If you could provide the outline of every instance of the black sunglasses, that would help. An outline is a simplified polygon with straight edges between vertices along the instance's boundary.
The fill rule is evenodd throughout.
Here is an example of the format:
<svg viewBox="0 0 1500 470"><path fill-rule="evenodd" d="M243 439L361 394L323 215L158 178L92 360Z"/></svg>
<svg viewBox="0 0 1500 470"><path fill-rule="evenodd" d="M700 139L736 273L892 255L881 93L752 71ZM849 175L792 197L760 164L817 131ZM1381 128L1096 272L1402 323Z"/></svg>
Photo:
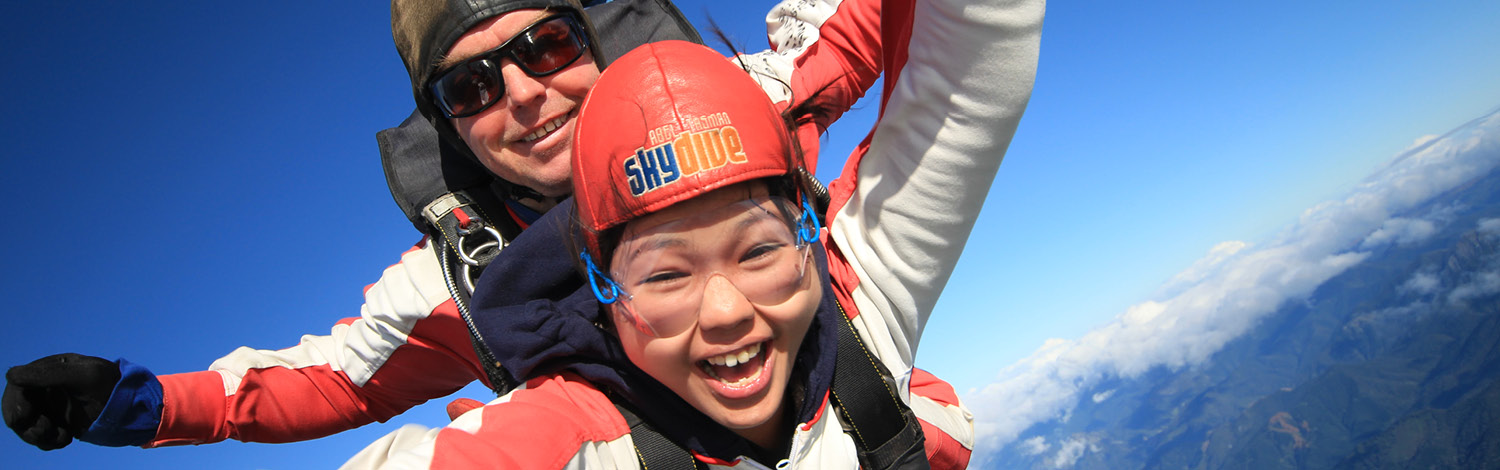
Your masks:
<svg viewBox="0 0 1500 470"><path fill-rule="evenodd" d="M439 72L429 86L437 104L448 118L468 117L480 113L499 100L505 92L501 69L501 61L508 58L518 65L524 73L532 77L541 77L555 73L570 65L580 58L588 46L587 36L578 19L572 13L563 13L540 20L497 47Z"/></svg>

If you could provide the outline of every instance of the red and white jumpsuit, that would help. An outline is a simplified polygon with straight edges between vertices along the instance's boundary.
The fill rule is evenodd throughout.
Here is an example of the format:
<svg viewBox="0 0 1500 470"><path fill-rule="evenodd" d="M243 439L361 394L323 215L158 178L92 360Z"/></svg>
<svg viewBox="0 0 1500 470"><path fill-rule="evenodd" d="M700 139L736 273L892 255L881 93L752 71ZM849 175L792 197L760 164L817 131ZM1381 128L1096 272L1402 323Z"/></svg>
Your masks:
<svg viewBox="0 0 1500 470"><path fill-rule="evenodd" d="M992 0L885 1L881 18L885 88L882 117L867 140L848 158L843 173L829 186L833 201L824 238L833 291L870 351L893 373L903 396L922 425L932 468L964 468L973 445L972 417L947 384L912 366L920 334L962 251L1030 95L1036 67L1044 5L1042 0ZM611 401L592 384L568 373L533 378L524 387L461 416L445 428L428 430L412 424L381 439L346 464L346 468L582 468L639 469L630 429ZM717 468L857 468L856 446L826 400L819 414L794 428L790 453L783 462L759 462L747 457L731 460L697 458Z"/></svg>

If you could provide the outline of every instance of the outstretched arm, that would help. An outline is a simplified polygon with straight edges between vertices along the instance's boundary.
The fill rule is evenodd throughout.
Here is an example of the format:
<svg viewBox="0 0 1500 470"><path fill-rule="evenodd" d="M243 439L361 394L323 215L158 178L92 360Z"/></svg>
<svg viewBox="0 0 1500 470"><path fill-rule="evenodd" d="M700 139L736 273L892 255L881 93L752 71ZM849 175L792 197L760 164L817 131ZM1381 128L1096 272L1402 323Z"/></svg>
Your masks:
<svg viewBox="0 0 1500 470"><path fill-rule="evenodd" d="M296 345L282 350L257 350L243 347L214 362L207 371L161 376L166 402L160 429L150 446L209 443L229 439L258 442L288 442L317 438L389 418L433 398L446 396L482 376L464 324L447 293L432 248L424 244L404 254L401 262L387 269L379 281L366 289L360 317L343 320L327 335L307 335Z"/></svg>
<svg viewBox="0 0 1500 470"><path fill-rule="evenodd" d="M893 372L910 370L923 328L963 249L1030 96L1037 60L1045 2L1038 0L935 0L917 3L886 1L883 24L885 77L881 117L875 129L849 159L840 177L829 185L834 199L829 213L831 241L843 262L831 267L845 301L856 305L862 329L893 340L877 351Z"/></svg>
<svg viewBox="0 0 1500 470"><path fill-rule="evenodd" d="M467 331L448 296L431 249L421 246L406 253L402 262L387 269L380 281L366 289L366 302L359 317L339 322L328 335L307 335L297 345L281 350L240 349L213 363L207 371L156 376L140 365L73 354L51 356L9 370L4 402L6 423L25 441L44 449L60 448L76 438L94 444L116 446L152 446L213 443L226 439L263 442L287 442L320 437L389 418L427 400L447 395L481 376Z"/></svg>

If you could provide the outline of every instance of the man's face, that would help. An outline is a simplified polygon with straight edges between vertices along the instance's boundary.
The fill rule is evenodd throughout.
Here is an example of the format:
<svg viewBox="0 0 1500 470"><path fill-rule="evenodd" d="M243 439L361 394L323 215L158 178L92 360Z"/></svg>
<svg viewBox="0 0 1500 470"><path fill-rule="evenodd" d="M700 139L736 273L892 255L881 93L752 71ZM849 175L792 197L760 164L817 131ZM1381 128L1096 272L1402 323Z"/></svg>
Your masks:
<svg viewBox="0 0 1500 470"><path fill-rule="evenodd" d="M500 64L505 93L493 105L474 116L450 119L458 133L484 166L496 175L508 181L528 187L550 197L565 196L571 192L571 150L573 129L578 108L600 73L589 50L581 58L556 73L541 77L531 77L509 58ZM506 13L481 23L461 36L448 52L448 58L462 60L493 49L549 14L539 9L525 9Z"/></svg>

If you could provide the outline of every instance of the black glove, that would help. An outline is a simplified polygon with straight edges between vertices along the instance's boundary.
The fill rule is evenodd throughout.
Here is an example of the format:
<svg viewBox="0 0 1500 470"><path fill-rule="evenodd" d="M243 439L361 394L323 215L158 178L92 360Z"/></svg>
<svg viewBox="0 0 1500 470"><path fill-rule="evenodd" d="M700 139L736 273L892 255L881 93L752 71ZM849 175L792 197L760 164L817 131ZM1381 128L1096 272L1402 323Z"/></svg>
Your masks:
<svg viewBox="0 0 1500 470"><path fill-rule="evenodd" d="M86 431L102 412L121 376L117 364L103 358L66 353L42 358L25 365L11 367L6 375L7 382L3 397L0 401L0 411L6 424L20 436L22 440L43 450L51 450L64 447Z"/></svg>

